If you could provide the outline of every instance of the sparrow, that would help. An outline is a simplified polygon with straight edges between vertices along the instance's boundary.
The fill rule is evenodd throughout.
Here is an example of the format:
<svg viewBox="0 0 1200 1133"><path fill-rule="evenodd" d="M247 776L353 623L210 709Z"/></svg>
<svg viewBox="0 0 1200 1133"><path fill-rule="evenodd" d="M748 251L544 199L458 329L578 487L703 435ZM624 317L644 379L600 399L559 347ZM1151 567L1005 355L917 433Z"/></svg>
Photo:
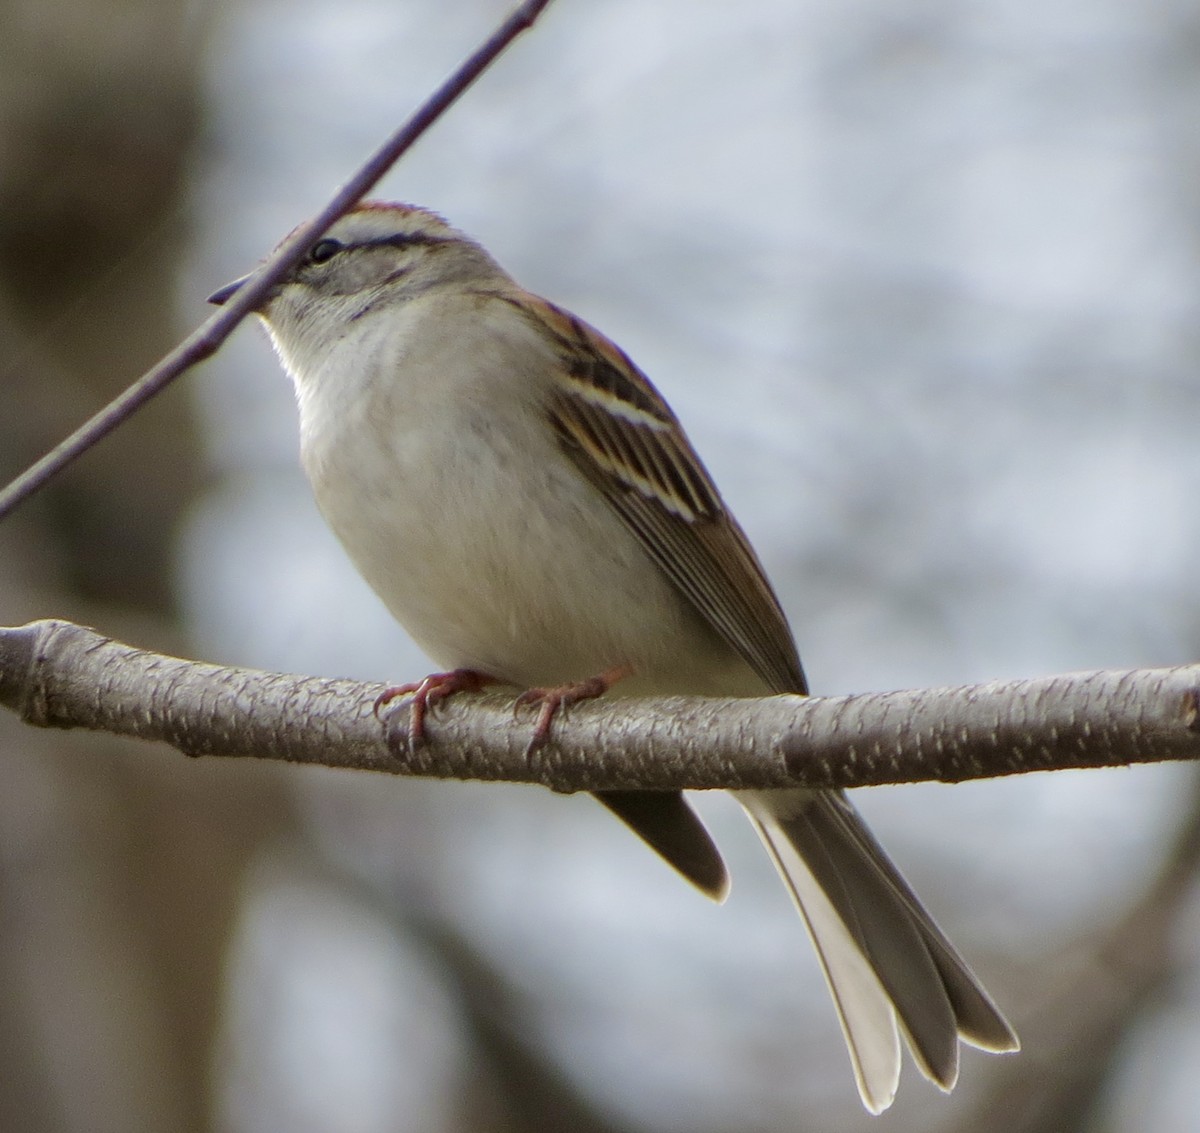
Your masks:
<svg viewBox="0 0 1200 1133"><path fill-rule="evenodd" d="M533 743L548 742L556 712L574 701L603 694L757 696L809 693L792 632L762 565L665 399L621 349L582 319L520 287L482 246L429 210L404 204L365 201L337 221L257 309L298 398L302 462L321 512L366 581L441 671L384 695L409 697L410 733L420 739L430 703L493 683L521 689L520 703L538 707ZM898 1086L902 1035L923 1075L948 1092L958 1077L960 1040L988 1051L1016 1051L1018 1038L985 989L935 923L841 790L737 791L804 920L831 991L863 1103L874 1114L890 1106ZM682 792L597 791L596 797L699 889L720 901L728 889L722 856ZM241 278L209 297L221 305L244 284Z"/></svg>

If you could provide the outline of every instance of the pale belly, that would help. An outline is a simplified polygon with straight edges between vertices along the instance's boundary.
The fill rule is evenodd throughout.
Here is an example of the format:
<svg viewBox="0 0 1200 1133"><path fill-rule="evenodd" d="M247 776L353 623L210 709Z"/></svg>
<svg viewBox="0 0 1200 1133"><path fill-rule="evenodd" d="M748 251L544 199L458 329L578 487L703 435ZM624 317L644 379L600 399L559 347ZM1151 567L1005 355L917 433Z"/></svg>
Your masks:
<svg viewBox="0 0 1200 1133"><path fill-rule="evenodd" d="M556 448L553 436L489 428L470 445L456 444L449 438L392 430L386 439L358 437L351 467L327 455L313 481L320 508L366 580L437 667L474 669L518 687L561 684L594 676L618 665L630 665L634 675L615 690L624 694L762 694L763 684L667 580L609 506ZM530 448L541 445L536 474L529 474Z"/></svg>

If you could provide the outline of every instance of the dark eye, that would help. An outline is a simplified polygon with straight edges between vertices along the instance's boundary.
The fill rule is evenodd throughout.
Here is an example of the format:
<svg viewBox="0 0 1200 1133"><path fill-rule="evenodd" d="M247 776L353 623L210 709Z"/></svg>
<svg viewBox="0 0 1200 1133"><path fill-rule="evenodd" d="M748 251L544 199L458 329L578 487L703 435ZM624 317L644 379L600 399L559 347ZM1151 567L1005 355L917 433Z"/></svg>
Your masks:
<svg viewBox="0 0 1200 1133"><path fill-rule="evenodd" d="M343 249L343 245L339 241L329 238L324 238L317 242L309 252L308 258L310 262L318 264L325 263Z"/></svg>

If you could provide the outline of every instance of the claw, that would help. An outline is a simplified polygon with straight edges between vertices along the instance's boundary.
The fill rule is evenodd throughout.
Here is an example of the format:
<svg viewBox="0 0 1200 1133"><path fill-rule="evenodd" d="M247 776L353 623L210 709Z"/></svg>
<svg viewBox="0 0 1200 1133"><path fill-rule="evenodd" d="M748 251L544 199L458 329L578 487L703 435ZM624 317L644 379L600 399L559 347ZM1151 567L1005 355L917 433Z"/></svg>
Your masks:
<svg viewBox="0 0 1200 1133"><path fill-rule="evenodd" d="M496 683L495 678L471 669L457 669L452 671L430 674L418 682L412 682L386 689L375 701L373 710L376 717L382 719L380 712L394 700L411 694L408 736L410 743L421 743L425 737L425 721L429 707L456 693L478 691L490 684Z"/></svg>
<svg viewBox="0 0 1200 1133"><path fill-rule="evenodd" d="M553 723L559 711L581 701L601 697L619 681L632 673L632 667L622 664L591 678L558 686L529 688L517 697L514 706L514 716L523 708L538 706L539 710L533 733L526 750L527 755L534 754L550 740Z"/></svg>

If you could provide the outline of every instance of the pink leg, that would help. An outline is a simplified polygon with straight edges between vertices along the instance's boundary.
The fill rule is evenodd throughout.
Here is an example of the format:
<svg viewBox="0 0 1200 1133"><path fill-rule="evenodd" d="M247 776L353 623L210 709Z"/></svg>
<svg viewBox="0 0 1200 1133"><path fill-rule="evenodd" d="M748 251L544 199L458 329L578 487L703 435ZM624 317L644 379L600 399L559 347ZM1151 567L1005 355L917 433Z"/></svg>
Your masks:
<svg viewBox="0 0 1200 1133"><path fill-rule="evenodd" d="M395 699L411 694L409 733L409 742L420 743L425 739L425 721L428 707L458 692L469 692L478 691L491 684L497 683L494 677L469 669L458 669L453 671L430 674L420 681L388 688L375 700L374 711L376 716Z"/></svg>
<svg viewBox="0 0 1200 1133"><path fill-rule="evenodd" d="M531 753L541 748L549 739L553 722L559 711L581 701L601 697L619 681L632 674L632 666L622 665L612 668L592 678L555 687L528 689L517 697L514 711L526 707L539 706L539 711L533 734L527 751Z"/></svg>

